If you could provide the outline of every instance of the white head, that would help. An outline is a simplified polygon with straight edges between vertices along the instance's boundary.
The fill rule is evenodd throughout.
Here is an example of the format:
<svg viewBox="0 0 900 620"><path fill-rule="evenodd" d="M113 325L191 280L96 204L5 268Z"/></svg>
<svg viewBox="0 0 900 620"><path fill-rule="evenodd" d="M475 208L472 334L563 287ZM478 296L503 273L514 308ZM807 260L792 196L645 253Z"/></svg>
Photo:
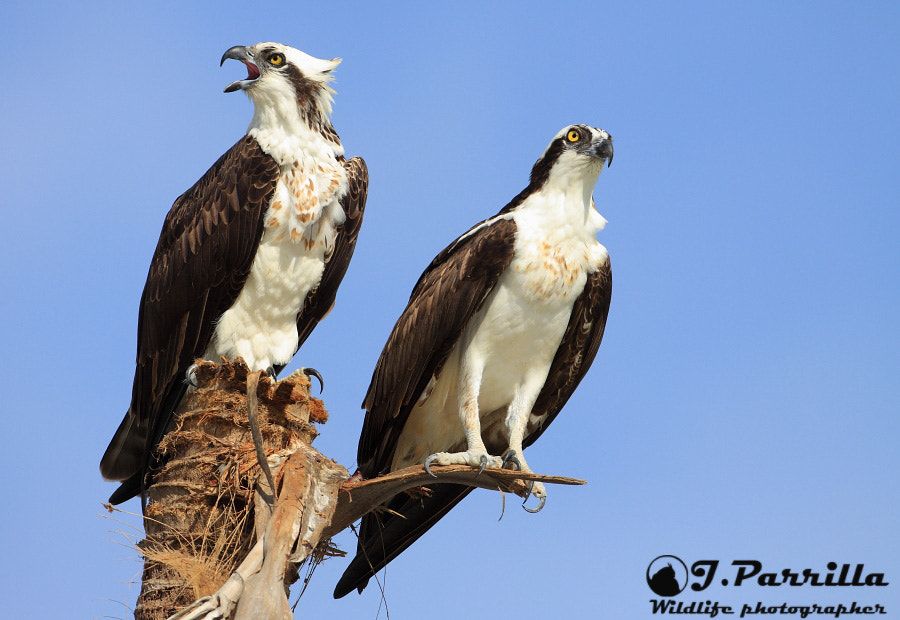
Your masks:
<svg viewBox="0 0 900 620"><path fill-rule="evenodd" d="M241 61L248 68L248 78L233 82L225 88L225 92L245 91L254 102L255 110L254 125L261 126L276 122L289 125L297 119L311 128L321 130L326 127L330 128L333 89L329 85L333 78L332 70L342 61L338 57L330 60L319 59L286 45L270 42L262 42L251 47L235 46L226 51L221 60L222 65L227 58Z"/></svg>
<svg viewBox="0 0 900 620"><path fill-rule="evenodd" d="M530 186L534 189L539 189L549 180L554 179L556 183L565 183L564 179L571 177L585 178L590 181L592 187L605 163L609 167L613 158L613 139L607 132L601 129L581 124L564 127L554 137L532 169Z"/></svg>

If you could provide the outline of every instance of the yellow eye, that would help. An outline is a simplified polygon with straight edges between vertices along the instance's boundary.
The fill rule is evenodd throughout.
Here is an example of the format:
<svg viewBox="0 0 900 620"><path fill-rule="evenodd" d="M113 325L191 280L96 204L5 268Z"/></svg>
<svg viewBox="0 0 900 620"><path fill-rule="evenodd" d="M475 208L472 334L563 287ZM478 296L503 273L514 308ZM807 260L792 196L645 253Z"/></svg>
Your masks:
<svg viewBox="0 0 900 620"><path fill-rule="evenodd" d="M567 138L569 142L577 142L580 138L580 133L576 130L572 129L574 130L570 130L567 134Z"/></svg>
<svg viewBox="0 0 900 620"><path fill-rule="evenodd" d="M279 66L283 64L285 60L283 54L276 53L269 57L268 62L274 66Z"/></svg>

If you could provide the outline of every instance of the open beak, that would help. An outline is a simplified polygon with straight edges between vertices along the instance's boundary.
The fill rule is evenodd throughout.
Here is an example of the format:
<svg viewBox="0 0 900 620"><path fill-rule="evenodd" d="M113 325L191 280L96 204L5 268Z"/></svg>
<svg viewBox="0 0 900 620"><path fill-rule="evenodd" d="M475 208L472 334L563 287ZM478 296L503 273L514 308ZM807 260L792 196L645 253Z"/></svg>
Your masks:
<svg viewBox="0 0 900 620"><path fill-rule="evenodd" d="M239 90L244 90L250 87L259 79L261 74L259 69L253 61L253 57L249 47L243 46L234 46L226 51L223 55L220 62L221 67L227 59L234 59L244 63L248 70L248 75L247 79L235 81L228 85L223 91L227 93Z"/></svg>

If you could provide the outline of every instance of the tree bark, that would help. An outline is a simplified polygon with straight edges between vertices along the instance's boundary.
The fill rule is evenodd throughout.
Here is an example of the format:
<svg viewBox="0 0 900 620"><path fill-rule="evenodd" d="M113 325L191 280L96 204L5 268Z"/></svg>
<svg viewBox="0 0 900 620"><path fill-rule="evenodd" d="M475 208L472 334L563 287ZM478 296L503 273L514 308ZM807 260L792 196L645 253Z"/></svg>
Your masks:
<svg viewBox="0 0 900 620"><path fill-rule="evenodd" d="M148 490L148 502L144 518L146 537L139 545L145 559L141 591L135 608L135 620L162 620L201 597L212 594L225 583L255 543L256 513L268 509L267 501L255 501L260 469L248 421L247 384L249 370L241 360L220 365L199 361L196 371L197 389L185 398L159 448L165 462ZM309 445L317 434L310 422L323 422L328 418L321 401L310 397L308 377L297 373L275 383L263 374L257 384L258 416L266 454L274 468L301 445Z"/></svg>

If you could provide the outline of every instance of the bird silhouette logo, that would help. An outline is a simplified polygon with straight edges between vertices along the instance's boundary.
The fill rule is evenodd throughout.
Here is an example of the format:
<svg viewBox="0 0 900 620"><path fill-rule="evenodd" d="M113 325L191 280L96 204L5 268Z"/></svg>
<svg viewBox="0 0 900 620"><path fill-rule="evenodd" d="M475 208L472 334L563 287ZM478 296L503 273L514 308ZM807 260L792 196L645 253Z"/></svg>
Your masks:
<svg viewBox="0 0 900 620"><path fill-rule="evenodd" d="M660 597L673 597L683 591L687 585L688 579L688 572L685 564L679 557L668 555L663 555L654 559L647 568L646 580L651 590Z"/></svg>

